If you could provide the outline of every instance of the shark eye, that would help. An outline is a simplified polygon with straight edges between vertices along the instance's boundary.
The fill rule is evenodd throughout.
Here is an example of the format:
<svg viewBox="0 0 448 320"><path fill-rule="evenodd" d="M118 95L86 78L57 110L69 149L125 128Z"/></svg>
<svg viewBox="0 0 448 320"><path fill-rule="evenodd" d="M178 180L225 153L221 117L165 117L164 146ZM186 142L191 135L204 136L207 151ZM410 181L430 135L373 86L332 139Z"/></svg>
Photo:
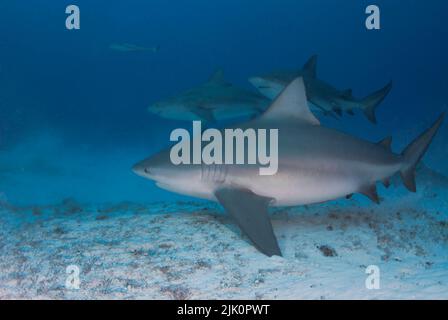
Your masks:
<svg viewBox="0 0 448 320"><path fill-rule="evenodd" d="M145 173L150 174L150 170L147 168L145 168L144 171Z"/></svg>
<svg viewBox="0 0 448 320"><path fill-rule="evenodd" d="M270 87L271 86L267 86L261 85L263 86L258 86L258 88L263 89L269 89Z"/></svg>

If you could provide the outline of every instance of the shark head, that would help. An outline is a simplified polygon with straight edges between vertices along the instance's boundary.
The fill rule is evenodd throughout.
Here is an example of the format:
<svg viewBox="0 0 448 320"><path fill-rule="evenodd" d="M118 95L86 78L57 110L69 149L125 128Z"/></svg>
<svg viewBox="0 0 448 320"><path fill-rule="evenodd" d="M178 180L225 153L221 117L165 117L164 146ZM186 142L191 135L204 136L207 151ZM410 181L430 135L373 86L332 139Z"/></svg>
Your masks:
<svg viewBox="0 0 448 320"><path fill-rule="evenodd" d="M195 188L201 189L203 186L198 183L191 183L194 182L199 182L201 177L201 165L174 165L170 159L170 150L165 150L136 163L132 168L134 173L144 178L154 181L158 187L178 193L189 194L195 194Z"/></svg>
<svg viewBox="0 0 448 320"><path fill-rule="evenodd" d="M264 75L256 76L249 78L249 82L264 96L270 99L275 99L283 90L289 83L297 77L297 72L286 72L280 71L278 72L273 72L269 74Z"/></svg>
<svg viewBox="0 0 448 320"><path fill-rule="evenodd" d="M270 99L273 99L283 90L284 86L279 80L272 77L264 76L257 76L249 78L249 81L261 94Z"/></svg>

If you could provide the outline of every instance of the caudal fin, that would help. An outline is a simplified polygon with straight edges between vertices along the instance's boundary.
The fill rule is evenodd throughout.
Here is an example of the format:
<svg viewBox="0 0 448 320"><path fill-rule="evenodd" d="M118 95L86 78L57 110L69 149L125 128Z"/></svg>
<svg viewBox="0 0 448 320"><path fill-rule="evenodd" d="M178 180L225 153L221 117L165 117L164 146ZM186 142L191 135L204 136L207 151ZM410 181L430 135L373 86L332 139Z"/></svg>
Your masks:
<svg viewBox="0 0 448 320"><path fill-rule="evenodd" d="M388 94L392 88L392 82L389 82L385 87L381 89L362 99L361 104L362 104L365 116L373 123L377 123L376 118L375 112L376 108L385 98Z"/></svg>
<svg viewBox="0 0 448 320"><path fill-rule="evenodd" d="M424 155L437 131L442 123L444 117L444 113L442 113L433 125L406 147L402 153L402 155L404 158L404 165L400 172L403 182L407 189L412 192L416 192L415 173L415 169L418 163Z"/></svg>

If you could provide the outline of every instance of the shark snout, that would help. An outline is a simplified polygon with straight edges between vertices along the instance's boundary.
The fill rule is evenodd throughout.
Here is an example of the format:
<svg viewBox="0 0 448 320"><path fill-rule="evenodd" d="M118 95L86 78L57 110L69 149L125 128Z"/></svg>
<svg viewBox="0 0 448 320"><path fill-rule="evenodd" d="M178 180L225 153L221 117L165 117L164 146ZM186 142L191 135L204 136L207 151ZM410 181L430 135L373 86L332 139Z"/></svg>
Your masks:
<svg viewBox="0 0 448 320"><path fill-rule="evenodd" d="M146 161L142 161L137 163L132 167L132 171L136 174L143 177L147 177L150 176L151 171L149 167L148 168L145 162Z"/></svg>

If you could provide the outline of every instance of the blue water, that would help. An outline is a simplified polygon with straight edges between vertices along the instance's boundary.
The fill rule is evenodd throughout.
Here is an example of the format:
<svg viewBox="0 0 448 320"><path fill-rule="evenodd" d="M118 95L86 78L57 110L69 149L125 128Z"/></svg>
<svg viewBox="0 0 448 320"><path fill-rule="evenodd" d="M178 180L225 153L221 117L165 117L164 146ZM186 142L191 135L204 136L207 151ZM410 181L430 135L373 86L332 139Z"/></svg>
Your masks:
<svg viewBox="0 0 448 320"><path fill-rule="evenodd" d="M69 197L86 202L174 200L184 198L159 189L150 182L133 174L130 169L132 164L168 145L170 130L179 127L190 127L191 123L161 119L146 112L146 107L153 102L203 82L218 67L223 67L228 80L237 85L253 90L247 81L247 77L280 68L298 69L313 54L319 54L318 76L341 89L352 88L355 96L364 96L393 80L393 90L377 110L378 125L371 125L362 114L341 120L323 119L324 124L373 141L388 135L394 135L394 149L398 152L447 108L448 94L448 26L445 21L448 4L445 0L374 1L381 9L381 30L369 31L364 27L365 9L370 1L306 0L217 0L165 1L161 0L97 1L18 1L0 2L0 192L2 197L15 204L53 203ZM448 141L446 126L441 129L424 160L435 169L448 174L448 166L443 159ZM81 30L71 31L65 29L65 6L74 3L81 9ZM160 52L117 52L109 49L109 44L126 42L144 46L160 46Z"/></svg>

